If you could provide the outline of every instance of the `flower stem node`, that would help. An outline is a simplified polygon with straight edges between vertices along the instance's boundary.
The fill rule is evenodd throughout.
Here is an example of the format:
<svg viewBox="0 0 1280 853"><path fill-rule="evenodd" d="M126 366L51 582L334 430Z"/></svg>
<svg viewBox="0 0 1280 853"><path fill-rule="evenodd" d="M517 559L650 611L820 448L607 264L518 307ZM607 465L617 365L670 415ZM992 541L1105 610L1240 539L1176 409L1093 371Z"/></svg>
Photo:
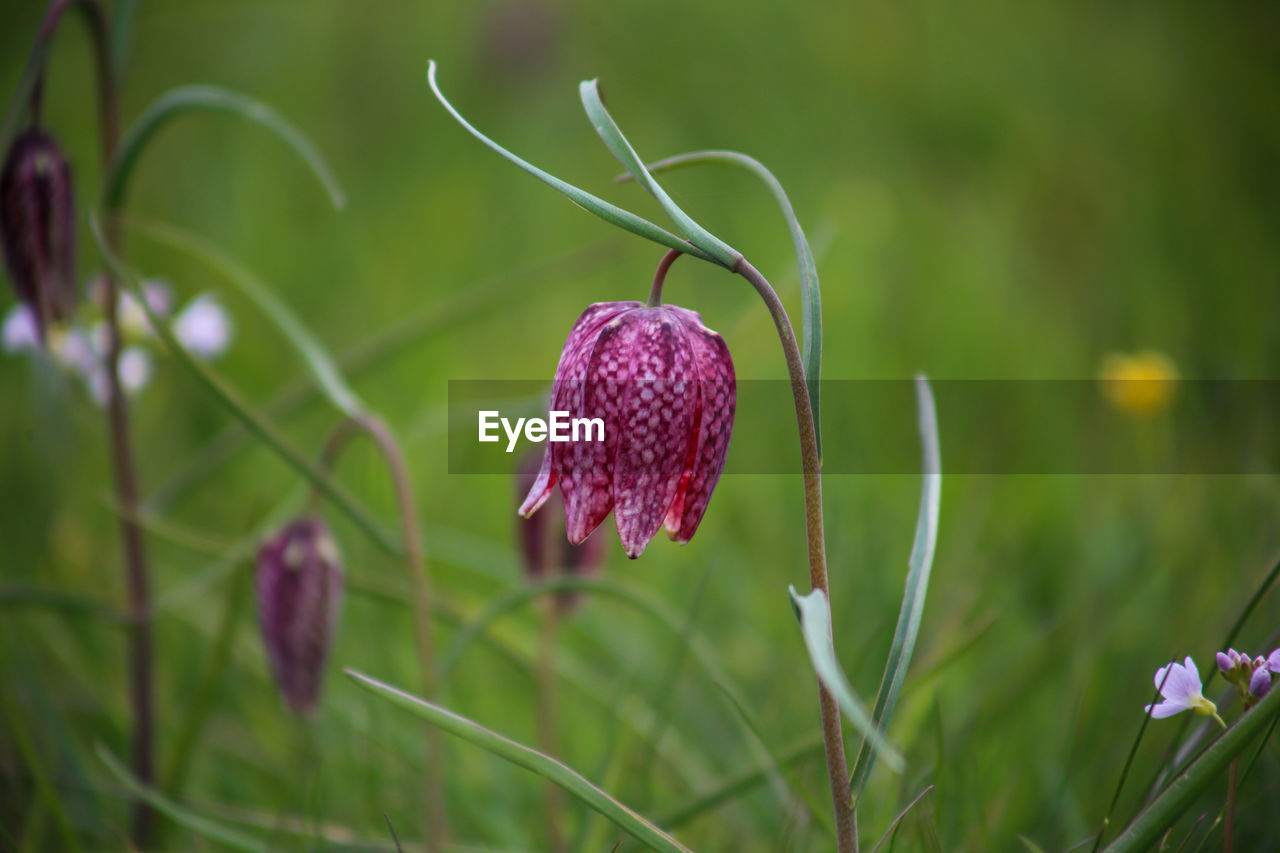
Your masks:
<svg viewBox="0 0 1280 853"><path fill-rule="evenodd" d="M337 624L343 589L343 574L336 545L325 524L319 518L302 518L289 523L262 545L257 556L256 583L260 627L273 676L289 708L296 713L310 716L317 706L326 662Z"/></svg>
<svg viewBox="0 0 1280 853"><path fill-rule="evenodd" d="M602 418L605 440L548 444L536 479L519 511L524 517L534 514L558 482L566 510L568 541L581 545L612 510L626 555L636 559L661 528L682 545L691 539L703 516L726 459L736 405L736 383L733 362L722 336L704 326L698 313L669 304L649 308L641 302L609 302L590 305L571 328L553 382L551 410L568 412L570 417Z"/></svg>

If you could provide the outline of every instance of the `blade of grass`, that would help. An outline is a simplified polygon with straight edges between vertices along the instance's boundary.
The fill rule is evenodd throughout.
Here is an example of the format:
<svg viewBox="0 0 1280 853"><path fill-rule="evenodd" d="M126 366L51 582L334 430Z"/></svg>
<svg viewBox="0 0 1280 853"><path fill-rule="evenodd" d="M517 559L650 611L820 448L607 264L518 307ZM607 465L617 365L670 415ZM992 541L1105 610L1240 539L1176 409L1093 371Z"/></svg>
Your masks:
<svg viewBox="0 0 1280 853"><path fill-rule="evenodd" d="M689 853L688 849L644 817L624 805L565 764L481 726L475 722L348 668L345 673L362 686L386 698L453 735L553 782L588 806L614 821L617 825L651 848L666 853Z"/></svg>
<svg viewBox="0 0 1280 853"><path fill-rule="evenodd" d="M351 417L361 414L367 408L348 384L328 350L298 318L287 304L277 296L272 288L208 240L190 232L167 224L120 215L117 220L128 230L185 253L220 275L251 299L299 353L320 390L339 411Z"/></svg>
<svg viewBox="0 0 1280 853"><path fill-rule="evenodd" d="M874 749L884 755L887 764L897 773L904 768L904 759L888 742L881 731L877 729L843 672L835 655L829 605L825 594L818 588L803 596L790 584L789 593L815 674L832 694L843 712Z"/></svg>
<svg viewBox="0 0 1280 853"><path fill-rule="evenodd" d="M933 790L934 786L930 784L923 789L892 821L870 852L871 853L877 853L881 847L910 812L929 792Z"/></svg>
<svg viewBox="0 0 1280 853"><path fill-rule="evenodd" d="M1106 853L1134 853L1150 848L1169 827L1186 813L1197 796L1211 785L1216 784L1232 759L1241 753L1253 738L1264 730L1280 713L1280 690L1274 690L1214 740L1149 804L1130 823L1105 849Z"/></svg>
<svg viewBox="0 0 1280 853"><path fill-rule="evenodd" d="M914 539L898 622L872 715L874 726L879 730L887 730L908 671L918 635L927 593L936 545L942 475L935 403L927 379L919 374L916 379L918 424L923 450L923 488ZM855 760L850 785L856 803L865 788L875 757L864 741Z"/></svg>
<svg viewBox="0 0 1280 853"><path fill-rule="evenodd" d="M603 200L536 167L494 142L469 123L445 98L436 81L436 62L430 59L428 69L428 82L436 98L455 120L475 138L502 157L553 188L582 208L611 224L657 243L703 259L716 262L711 256L691 243L632 213Z"/></svg>
<svg viewBox="0 0 1280 853"><path fill-rule="evenodd" d="M740 152L725 150L705 150L678 155L651 163L644 167L648 173L708 163L737 166L753 174L766 185L779 207L791 234L802 290L802 354L815 427L815 432L820 458L822 452L820 420L820 381L822 346L821 295L814 254L784 188L771 171L756 159ZM636 176L629 168L630 174L620 177L624 179Z"/></svg>
<svg viewBox="0 0 1280 853"><path fill-rule="evenodd" d="M660 822L663 826L674 828L685 824L708 811L717 807L759 784L766 779L773 767L773 762L765 762L760 765L741 771L710 790L703 793L663 818ZM778 752L778 763L784 767L789 766L807 758L820 756L824 748L821 731L814 733L807 739Z"/></svg>
<svg viewBox="0 0 1280 853"><path fill-rule="evenodd" d="M171 819L201 836L248 853L266 853L267 848L261 841L226 827L217 822L195 815L137 780L103 744L97 744L97 753L100 759L117 779L135 796L142 799Z"/></svg>
<svg viewBox="0 0 1280 853"><path fill-rule="evenodd" d="M0 713L11 735L23 762L27 765L35 785L35 802L31 803L34 809L39 802L52 815L54 823L62 840L63 850L78 851L82 848L61 800L54 787L47 768L31 738L29 731L13 697L0 682Z"/></svg>
<svg viewBox="0 0 1280 853"><path fill-rule="evenodd" d="M90 215L90 226L107 266L115 277L137 297L157 335L185 367L229 410L285 462L322 492L374 542L395 557L403 557L403 547L382 529L354 499L316 464L291 445L268 420L240 399L239 395L208 366L190 354L176 338L167 320L157 315L148 304L137 276L125 268L107 249L97 217Z"/></svg>
<svg viewBox="0 0 1280 853"><path fill-rule="evenodd" d="M741 254L699 225L678 206L655 180L605 108L600 94L597 79L580 82L579 93L585 110L595 130L610 151L643 188L651 194L688 240L711 256L716 263L731 269L742 259Z"/></svg>
<svg viewBox="0 0 1280 853"><path fill-rule="evenodd" d="M344 205L344 197L334 174L317 149L302 132L267 105L243 94L215 86L192 85L179 87L162 94L144 111L121 141L105 184L104 208L112 211L122 209L128 184L142 152L158 131L177 116L190 111L205 110L234 114L255 123L273 133L298 155L323 186L335 209L341 210Z"/></svg>
<svg viewBox="0 0 1280 853"><path fill-rule="evenodd" d="M743 702L717 682L716 686L721 688L721 694L734 711L767 760L770 775L775 781L775 789L784 808L788 806L788 797L794 797L805 805L813 821L821 826L832 841L837 835L835 826L825 806L816 802L806 787L790 778L780 757L763 735L759 722Z"/></svg>

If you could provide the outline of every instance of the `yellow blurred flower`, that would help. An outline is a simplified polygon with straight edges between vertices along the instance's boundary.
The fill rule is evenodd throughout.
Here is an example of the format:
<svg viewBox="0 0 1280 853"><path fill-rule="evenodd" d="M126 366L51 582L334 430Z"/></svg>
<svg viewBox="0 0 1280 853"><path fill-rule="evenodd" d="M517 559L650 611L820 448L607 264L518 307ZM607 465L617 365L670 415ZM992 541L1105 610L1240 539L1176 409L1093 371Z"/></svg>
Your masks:
<svg viewBox="0 0 1280 853"><path fill-rule="evenodd" d="M1175 394L1178 375L1176 367L1169 357L1158 351L1148 350L1133 354L1111 353L1103 361L1099 374L1104 394L1111 404L1121 411L1134 416L1151 416L1167 410Z"/></svg>

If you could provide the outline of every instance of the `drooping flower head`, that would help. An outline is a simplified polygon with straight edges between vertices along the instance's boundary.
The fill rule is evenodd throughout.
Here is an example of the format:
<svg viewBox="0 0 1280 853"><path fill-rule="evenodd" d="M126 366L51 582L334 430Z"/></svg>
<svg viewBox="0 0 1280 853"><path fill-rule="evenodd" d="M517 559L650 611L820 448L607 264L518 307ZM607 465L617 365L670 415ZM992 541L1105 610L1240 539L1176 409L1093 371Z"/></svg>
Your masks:
<svg viewBox="0 0 1280 853"><path fill-rule="evenodd" d="M325 524L317 518L302 518L287 525L262 545L257 556L256 585L260 627L273 676L289 708L296 713L310 715L317 705L326 662L339 615L343 585L343 575L336 546Z"/></svg>
<svg viewBox="0 0 1280 853"><path fill-rule="evenodd" d="M721 336L704 326L698 313L672 305L648 307L638 302L613 302L590 305L571 329L560 358L553 385L551 410L568 412L570 418L599 418L604 422L603 441L549 442L538 476L519 512L526 517L537 511L558 482L564 501L569 542L580 545L611 511L627 556L637 558L663 525L675 541L685 544L697 529L722 470L729 445L736 402L736 383L732 359Z"/></svg>
<svg viewBox="0 0 1280 853"><path fill-rule="evenodd" d="M1163 700L1157 704L1149 704L1143 709L1154 718L1162 719L1186 710L1190 710L1203 716L1210 716L1218 719L1216 705L1202 695L1203 685L1194 661L1189 655L1182 664L1174 662L1160 668L1156 671L1154 680Z"/></svg>
<svg viewBox="0 0 1280 853"><path fill-rule="evenodd" d="M555 576L590 576L598 573L604 562L604 538L599 531L594 532L581 544L569 543L565 537L566 526L564 510L554 503L543 512L518 519L518 533L525 572L530 580L536 582ZM516 480L518 497L525 494L534 486L540 466L536 457L528 455L520 466ZM575 607L581 597L576 590L564 590L555 593L554 604L558 612L565 613Z"/></svg>
<svg viewBox="0 0 1280 853"><path fill-rule="evenodd" d="M5 265L20 301L33 311L39 340L43 340L50 322L68 319L75 308L75 227L74 194L69 165L54 139L43 130L32 128L20 134L10 148L0 172L0 239Z"/></svg>

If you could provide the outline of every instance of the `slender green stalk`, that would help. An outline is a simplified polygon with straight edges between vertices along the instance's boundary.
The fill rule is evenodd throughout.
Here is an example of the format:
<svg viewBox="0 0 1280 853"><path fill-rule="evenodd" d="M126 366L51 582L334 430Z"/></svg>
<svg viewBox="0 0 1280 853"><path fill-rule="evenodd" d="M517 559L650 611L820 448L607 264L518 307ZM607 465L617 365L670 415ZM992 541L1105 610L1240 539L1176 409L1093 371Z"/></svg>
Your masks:
<svg viewBox="0 0 1280 853"><path fill-rule="evenodd" d="M421 690L424 698L434 701L437 691L437 673L434 637L431 629L432 593L428 578L426 558L419 528L415 501L407 467L399 445L390 429L378 417L366 412L350 417L330 438L325 448L324 467L331 466L339 450L356 431L362 431L371 437L383 455L394 482L402 529L405 556L410 572L414 605L413 609ZM427 834L429 849L440 850L445 845L448 834L447 817L445 809L442 744L439 731L435 726L427 726L426 799Z"/></svg>
<svg viewBox="0 0 1280 853"><path fill-rule="evenodd" d="M666 251L655 272L653 283L646 305L650 307L656 307L662 305L662 292L667 274L671 266L683 252L675 249Z"/></svg>
<svg viewBox="0 0 1280 853"><path fill-rule="evenodd" d="M806 384L803 362L793 329L784 307L773 288L758 270L743 257L731 270L746 279L763 299L775 324L784 353L792 388L798 428L803 471L806 524L811 586L822 591L829 601L830 597L824 538L820 462L812 410ZM841 853L856 853L858 846L851 796L847 786L848 773L839 708L831 692L819 682L819 698L827 768L837 829L837 850Z"/></svg>
<svg viewBox="0 0 1280 853"><path fill-rule="evenodd" d="M52 817L67 851L78 851L82 849L62 802L57 793L48 771L32 739L13 695L0 684L0 714L13 738L19 754L27 766L34 781L36 798L31 805L32 810L42 803Z"/></svg>

